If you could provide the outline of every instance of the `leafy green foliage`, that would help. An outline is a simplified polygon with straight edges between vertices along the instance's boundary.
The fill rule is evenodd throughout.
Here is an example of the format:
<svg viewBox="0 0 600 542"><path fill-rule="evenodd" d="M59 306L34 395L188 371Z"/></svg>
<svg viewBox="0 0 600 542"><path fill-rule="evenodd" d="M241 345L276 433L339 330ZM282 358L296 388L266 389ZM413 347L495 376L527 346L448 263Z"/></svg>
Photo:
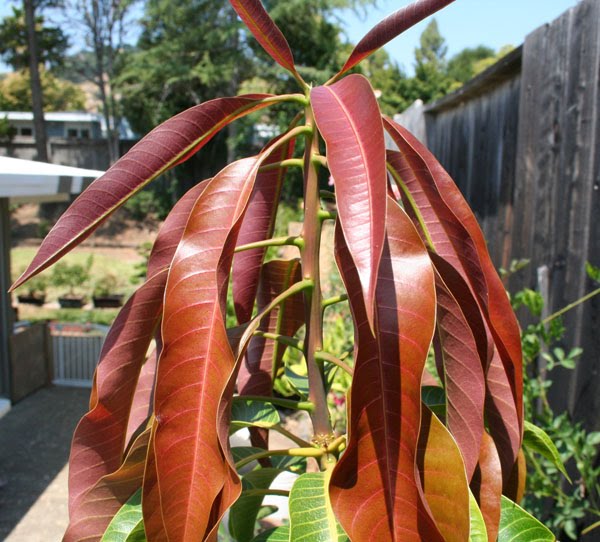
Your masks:
<svg viewBox="0 0 600 542"><path fill-rule="evenodd" d="M146 538L144 532L141 499L141 490L138 490L121 508L111 521L101 541L102 542L145 542Z"/></svg>
<svg viewBox="0 0 600 542"><path fill-rule="evenodd" d="M502 510L500 522L500 528L498 536L498 542L553 542L556 540L554 536L546 527L517 504L502 495Z"/></svg>

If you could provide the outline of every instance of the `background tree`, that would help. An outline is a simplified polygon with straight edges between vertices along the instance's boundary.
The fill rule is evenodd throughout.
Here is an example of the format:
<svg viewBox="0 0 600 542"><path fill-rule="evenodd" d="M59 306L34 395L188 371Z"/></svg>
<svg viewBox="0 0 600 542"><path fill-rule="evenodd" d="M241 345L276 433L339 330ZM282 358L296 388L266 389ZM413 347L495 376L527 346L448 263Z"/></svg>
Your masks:
<svg viewBox="0 0 600 542"><path fill-rule="evenodd" d="M471 48L465 48L450 59L447 65L447 73L450 78L459 83L464 84L475 75L475 64L484 59L495 57L495 51L491 48L480 44L479 46Z"/></svg>
<svg viewBox="0 0 600 542"><path fill-rule="evenodd" d="M88 49L92 54L87 57L92 60L88 72L91 76L90 80L95 84L99 92L106 128L109 156L111 163L119 157L119 130L121 114L115 83L123 53L126 27L134 0L72 0L68 5L67 15L72 14L80 23L77 30L82 36Z"/></svg>
<svg viewBox="0 0 600 542"><path fill-rule="evenodd" d="M44 100L44 112L52 111L81 110L85 109L85 94L79 87L71 82L59 78L41 66L40 73L40 78ZM7 111L27 111L31 105L31 87L29 71L19 71L9 74L0 81L0 109Z"/></svg>
<svg viewBox="0 0 600 542"><path fill-rule="evenodd" d="M60 28L45 25L42 10L56 6L54 0L23 0L23 11L13 7L13 15L5 18L0 25L0 56L16 70L29 69L30 76L31 98L30 106L33 112L37 159L43 161L48 161L44 115L43 95L39 64L58 64L68 45L67 40Z"/></svg>

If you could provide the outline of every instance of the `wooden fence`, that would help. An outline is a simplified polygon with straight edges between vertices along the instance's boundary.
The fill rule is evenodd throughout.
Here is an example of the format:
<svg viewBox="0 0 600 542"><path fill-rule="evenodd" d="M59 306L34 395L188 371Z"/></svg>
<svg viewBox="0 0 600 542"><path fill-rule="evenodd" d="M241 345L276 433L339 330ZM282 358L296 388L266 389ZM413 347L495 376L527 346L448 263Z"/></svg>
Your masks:
<svg viewBox="0 0 600 542"><path fill-rule="evenodd" d="M593 289L594 285L586 276L584 263L600 264L600 0L583 0L552 23L543 26L528 35L523 45L457 92L425 107L416 106L399 117L400 122L417 132L453 177L475 211L488 240L490 251L496 265L505 267L514 259L528 258L531 264L512 278L509 286L512 291L525 287L538 288L538 271L546 268L547 312L552 313ZM600 299L596 297L568 313L564 318L567 333L564 342L566 346L581 346L585 351L574 372L553 372L553 404L557 411L566 408L589 428L600 429Z"/></svg>

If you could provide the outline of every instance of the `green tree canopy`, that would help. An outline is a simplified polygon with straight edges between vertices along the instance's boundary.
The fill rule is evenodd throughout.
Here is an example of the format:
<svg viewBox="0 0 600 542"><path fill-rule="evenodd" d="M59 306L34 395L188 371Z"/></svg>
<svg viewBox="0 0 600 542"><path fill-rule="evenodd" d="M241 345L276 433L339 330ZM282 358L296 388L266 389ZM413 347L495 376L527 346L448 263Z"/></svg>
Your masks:
<svg viewBox="0 0 600 542"><path fill-rule="evenodd" d="M16 70L27 68L29 64L29 50L27 44L27 31L23 9L12 7L13 13L3 19L0 23L0 55L6 63L10 65ZM36 31L40 63L50 67L60 65L68 47L68 39L60 28L47 25L43 15L37 15L35 19L36 23Z"/></svg>
<svg viewBox="0 0 600 542"><path fill-rule="evenodd" d="M44 99L44 110L48 112L52 111L83 110L85 106L85 95L79 87L72 83L58 78L42 67L40 74ZM22 70L8 75L0 81L0 109L7 111L31 111L31 93L30 76L28 70Z"/></svg>

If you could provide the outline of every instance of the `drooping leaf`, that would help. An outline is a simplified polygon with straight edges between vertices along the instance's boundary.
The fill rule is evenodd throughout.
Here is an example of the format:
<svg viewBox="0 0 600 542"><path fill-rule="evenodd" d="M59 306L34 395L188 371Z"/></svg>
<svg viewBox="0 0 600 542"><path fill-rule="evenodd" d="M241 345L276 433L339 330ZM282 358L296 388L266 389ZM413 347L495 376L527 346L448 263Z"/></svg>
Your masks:
<svg viewBox="0 0 600 542"><path fill-rule="evenodd" d="M195 204L171 266L166 292L162 328L163 348L159 362L155 398L156 431L154 437L154 448L164 524L168 537L185 542L203 540L219 522L211 513L213 504L224 490L230 491L234 501L239 494L239 480L227 459L220 438L218 424L220 403L234 370L235 359L227 337L224 311L227 280L240 221L247 204L261 159L249 158L231 164L214 177Z"/></svg>
<svg viewBox="0 0 600 542"><path fill-rule="evenodd" d="M175 205L161 226L148 259L147 276L151 277L162 269L166 268L170 265L182 236L188 219L196 201L208 185L211 179L207 179L199 183L186 192Z"/></svg>
<svg viewBox="0 0 600 542"><path fill-rule="evenodd" d="M272 392L273 380L284 354L286 347L278 342L257 336L251 339L245 356L239 370L237 385L240 395L270 396ZM302 279L299 259L292 260L271 260L262 266L258 288L257 308L260 312L278 295ZM293 336L304 322L304 302L302 292L292 296L270 312L261 322L259 330L287 336ZM260 429L251 429L251 440L255 445L267 448L267 433Z"/></svg>
<svg viewBox="0 0 600 542"><path fill-rule="evenodd" d="M82 497L104 476L116 471L121 464L126 442L129 415L139 374L161 313L167 272L163 271L142 285L121 310L105 339L96 371L89 412L83 416L74 433L69 462L69 508L71 516L75 516Z"/></svg>
<svg viewBox="0 0 600 542"><path fill-rule="evenodd" d="M339 221L351 255L358 270L361 286L364 294L368 320L372 329L374 325L374 309L377 275L384 242L387 196L387 179L383 130L379 108L369 81L361 75L353 74L330 86L315 87L311 92L311 101L317 125L326 143L328 168L335 182Z"/></svg>
<svg viewBox="0 0 600 542"><path fill-rule="evenodd" d="M471 482L471 489L479 505L480 510L484 518L489 541L495 541L497 537L501 506L500 499L502 492L502 469L495 443L488 433L484 432L482 436L481 448L479 462Z"/></svg>
<svg viewBox="0 0 600 542"><path fill-rule="evenodd" d="M518 505L502 495L501 501L502 507L501 511L500 528L498 534L498 542L554 542L556 539L550 530Z"/></svg>
<svg viewBox="0 0 600 542"><path fill-rule="evenodd" d="M277 528L270 529L256 536L251 542L290 542L290 529L289 525L285 525Z"/></svg>
<svg viewBox="0 0 600 542"><path fill-rule="evenodd" d="M158 356L158 350L154 348L147 358L141 369L133 395L127 426L125 440L125 446L132 442L132 438L135 438L140 430L145 429L145 426L152 414L152 397L154 386L156 367Z"/></svg>
<svg viewBox="0 0 600 542"><path fill-rule="evenodd" d="M524 431L523 444L524 448L532 452L537 452L554 464L555 467L570 481L571 481L567 473L558 451L555 445L547 434L540 428L530 422L524 421Z"/></svg>
<svg viewBox="0 0 600 542"><path fill-rule="evenodd" d="M63 542L99 542L106 530L112 519L122 506L140 487L142 482L150 435L150 430L146 430L135 440L123 462L115 471L104 476L92 487L79 497L78 507L70 511L69 525L63 538Z"/></svg>
<svg viewBox="0 0 600 542"><path fill-rule="evenodd" d="M463 461L458 447L448 430L428 408L423 408L419 442L419 450L417 462L424 494L438 529L446 542L457 542L467 540L470 532L469 489Z"/></svg>
<svg viewBox="0 0 600 542"><path fill-rule="evenodd" d="M243 493L240 497L230 509L229 522L229 531L237 542L250 542L254 535L254 529L258 514L261 507L264 495L259 496ZM262 468L250 472L243 476L242 480L243 490L262 489L268 489L274 480L282 471L272 468Z"/></svg>
<svg viewBox="0 0 600 542"><path fill-rule="evenodd" d="M519 448L523 422L523 384L521 343L519 326L502 282L494 266L488 251L486 241L474 215L457 186L428 149L409 132L396 123L386 118L383 122L413 174L414 179L408 179L405 185L413 184L418 191L426 192L427 201L419 208L423 216L432 212L440 218L446 229L451 221L455 229L447 231L446 242L455 243L460 240L458 255L460 261L466 272L466 279L471 285L482 310L492 335L510 385L517 414L519 438L517 442L511 442L513 451ZM436 244L436 251L444 258L442 247ZM463 230L456 228L456 224L462 225ZM453 233L458 233L460 237L454 237Z"/></svg>
<svg viewBox="0 0 600 542"><path fill-rule="evenodd" d="M323 472L302 474L295 482L290 493L289 503L290 517L290 540L298 540L330 542L348 542L349 540L336 520L329 498L328 488L332 470L330 469Z"/></svg>
<svg viewBox="0 0 600 542"><path fill-rule="evenodd" d="M292 53L288 43L281 31L270 17L264 8L260 0L229 0L232 6L260 44L269 55L279 64L286 69L294 74L297 74Z"/></svg>
<svg viewBox="0 0 600 542"><path fill-rule="evenodd" d="M168 542L162 515L154 449L153 432L156 428L156 421L154 421L151 434L143 479L142 492L142 510L143 514L145 531L148 542Z"/></svg>
<svg viewBox="0 0 600 542"><path fill-rule="evenodd" d="M141 489L140 487L121 508L113 518L103 536L100 542L145 542L146 538L144 533L142 512L141 505ZM140 524L141 526L141 537L140 534Z"/></svg>
<svg viewBox="0 0 600 542"><path fill-rule="evenodd" d="M422 500L415 472L415 467L421 412L421 378L434 329L435 309L434 277L429 257L412 223L396 203L390 200L388 204L387 235L377 286L377 339L373 336L368 322L358 274L339 227L336 228L336 260L347 291L355 323L357 340L355 358L354 381L362 384L351 388L348 447L334 469L330 486L332 505L338 519L351 539L376 542L381 540L402 541L409 537L434 542L443 540Z"/></svg>
<svg viewBox="0 0 600 542"><path fill-rule="evenodd" d="M115 210L152 180L172 167L186 160L203 146L225 126L236 119L272 104L277 99L269 100L272 96L256 94L229 98L219 98L193 107L169 119L149 133L103 175L92 183L75 201L60 218L44 240L32 262L12 287L15 288L56 261L86 238Z"/></svg>
<svg viewBox="0 0 600 542"><path fill-rule="evenodd" d="M470 529L469 542L488 542L488 539L485 521L476 499L471 491L469 491L469 501L470 523Z"/></svg>
<svg viewBox="0 0 600 542"><path fill-rule="evenodd" d="M519 417L514 403L511 386L497 351L495 349L486 376L486 418L491 435L495 441L502 467L504 489L508 485L520 448L514 448L520 440L519 425Z"/></svg>
<svg viewBox="0 0 600 542"><path fill-rule="evenodd" d="M273 234L277 209L282 185L287 169L279 167L274 169L261 172L257 175L256 181L240 231L237 245L241 246L270 238ZM239 323L247 322L251 316L255 298L257 293L262 262L266 251L266 247L239 252L234 257L232 275L232 287L234 307ZM295 142L291 141L272 153L265 162L266 166L292 157Z"/></svg>
<svg viewBox="0 0 600 542"><path fill-rule="evenodd" d="M485 381L484 368L485 360L480 359L476 341L466 316L463 312L461 302L452 293L440 275L436 272L437 321L436 330L440 348L439 354L443 363L443 376L446 392L447 405L446 414L446 423L461 452L468 479L470 480L477 465L484 425Z"/></svg>
<svg viewBox="0 0 600 542"><path fill-rule="evenodd" d="M503 418L497 417L491 432L495 439L503 441L499 449L502 454L503 469L506 483L521 444L521 436L523 405L522 358L519 327L502 283L492 264L483 235L472 212L453 181L433 156L418 140L402 127L386 118L385 126L394 141L400 147L400 152L388 151L388 163L395 179L402 187L404 204L431 248L459 272L469 285L478 303L488 331L488 363L496 358L495 379L501 385L491 386L488 378L488 395L494 402L486 401L486 412L491 404L495 410L513 411Z"/></svg>
<svg viewBox="0 0 600 542"><path fill-rule="evenodd" d="M238 385L241 395L262 395L267 396L271 394L273 374L280 363L286 347L277 342L259 337L252 337L238 379ZM257 305L259 312L263 309L278 295L302 279L300 262L297 258L292 260L272 260L264 264L262 268L258 296ZM304 318L303 295L299 293L287 299L283 304L272 311L264 318L259 327L261 331L289 336L293 336L303 324Z"/></svg>
<svg viewBox="0 0 600 542"><path fill-rule="evenodd" d="M525 455L522 448L519 453L508 482L503 488L503 494L510 499L518 504L522 501L525 493L527 474L527 467Z"/></svg>
<svg viewBox="0 0 600 542"><path fill-rule="evenodd" d="M245 400L239 396L233 403L231 412L230 431L233 432L243 427L259 427L268 428L281 423L281 418L276 408L271 404L267 402L250 400Z"/></svg>
<svg viewBox="0 0 600 542"><path fill-rule="evenodd" d="M353 50L350 56L338 74L339 76L345 73L361 61L403 32L428 16L434 13L455 0L418 0L410 4L401 8L384 19L369 31L359 42Z"/></svg>

